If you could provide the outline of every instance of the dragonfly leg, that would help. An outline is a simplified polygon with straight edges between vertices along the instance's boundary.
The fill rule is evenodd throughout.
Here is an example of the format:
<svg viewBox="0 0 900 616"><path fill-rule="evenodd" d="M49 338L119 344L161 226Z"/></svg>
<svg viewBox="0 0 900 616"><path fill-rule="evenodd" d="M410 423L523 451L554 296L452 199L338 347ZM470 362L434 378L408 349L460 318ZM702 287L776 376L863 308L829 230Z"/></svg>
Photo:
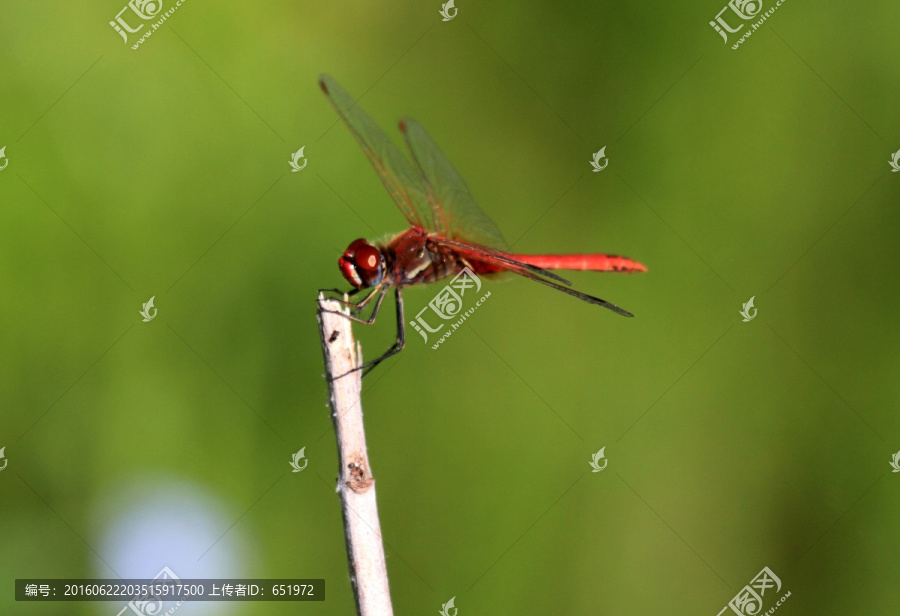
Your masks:
<svg viewBox="0 0 900 616"><path fill-rule="evenodd" d="M355 295L362 290L358 288L351 289L350 291L343 291L337 288L333 288L329 289L318 289L317 294L331 293L335 293L340 297L336 298L324 298L327 299L333 299L340 302L344 304L354 305L354 303L342 299L344 296L351 297Z"/></svg>
<svg viewBox="0 0 900 616"><path fill-rule="evenodd" d="M336 293L341 295L345 295L351 296L359 292L362 289L354 288L349 291L343 291L337 288L323 288L318 290L318 292L323 293Z"/></svg>
<svg viewBox="0 0 900 616"><path fill-rule="evenodd" d="M396 298L397 334L397 338L393 346L382 355L374 360L368 362L356 369L363 369L363 376L369 373L373 368L386 359L400 352L405 347L405 326L403 304L401 291L401 287L398 285L395 292Z"/></svg>
<svg viewBox="0 0 900 616"><path fill-rule="evenodd" d="M397 339L393 346L381 356L334 378L336 380L348 375L359 370L363 370L363 376L369 373L373 368L384 360L400 352L405 347L405 338L404 315L401 291L399 286L396 287L397 319ZM358 319L353 319L363 323L370 324L373 322L387 289L386 287L381 290L379 299L376 305L372 316L369 321ZM346 315L342 315L348 318L353 318Z"/></svg>
<svg viewBox="0 0 900 616"><path fill-rule="evenodd" d="M373 291L359 302L356 303L344 300L335 300L351 307L351 314L346 314L338 311L324 310L322 312L337 314L352 321L368 325L373 324L376 318L387 290L387 286L376 286ZM372 298L378 296L377 300L370 316L366 319L360 317L359 315Z"/></svg>

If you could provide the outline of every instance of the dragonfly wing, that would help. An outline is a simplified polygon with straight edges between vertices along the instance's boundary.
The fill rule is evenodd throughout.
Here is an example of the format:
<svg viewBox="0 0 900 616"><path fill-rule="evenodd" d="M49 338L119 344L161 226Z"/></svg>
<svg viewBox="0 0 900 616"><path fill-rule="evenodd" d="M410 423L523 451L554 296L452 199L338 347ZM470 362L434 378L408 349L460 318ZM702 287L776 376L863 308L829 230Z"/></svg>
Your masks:
<svg viewBox="0 0 900 616"><path fill-rule="evenodd" d="M457 239L501 250L508 250L507 245L497 226L476 203L463 179L423 128L415 120L405 119L399 125L415 162L425 180L424 186L436 232L449 239Z"/></svg>
<svg viewBox="0 0 900 616"><path fill-rule="evenodd" d="M411 225L418 226L430 231L437 231L421 174L415 168L378 126L344 90L329 75L321 75L319 81L321 87L337 112L359 143L368 159L391 196Z"/></svg>
<svg viewBox="0 0 900 616"><path fill-rule="evenodd" d="M467 257L477 273L491 274L505 271L517 274L578 298L586 302L604 307L622 316L633 317L632 313L606 300L580 292L563 285L570 285L569 281L551 272L530 263L518 260L520 255L512 255L452 240L437 241L455 249L457 253Z"/></svg>

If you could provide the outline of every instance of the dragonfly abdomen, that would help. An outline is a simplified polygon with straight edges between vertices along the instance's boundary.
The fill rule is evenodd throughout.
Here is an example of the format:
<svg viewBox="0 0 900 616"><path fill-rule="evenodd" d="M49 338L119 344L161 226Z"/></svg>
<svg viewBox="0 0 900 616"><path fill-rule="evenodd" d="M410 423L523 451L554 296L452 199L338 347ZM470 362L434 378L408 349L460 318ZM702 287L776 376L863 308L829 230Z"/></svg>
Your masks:
<svg viewBox="0 0 900 616"><path fill-rule="evenodd" d="M544 269L551 270L559 269L585 271L638 272L648 271L646 267L640 263L631 259L617 255L597 254L569 254L565 255L512 255L513 259Z"/></svg>

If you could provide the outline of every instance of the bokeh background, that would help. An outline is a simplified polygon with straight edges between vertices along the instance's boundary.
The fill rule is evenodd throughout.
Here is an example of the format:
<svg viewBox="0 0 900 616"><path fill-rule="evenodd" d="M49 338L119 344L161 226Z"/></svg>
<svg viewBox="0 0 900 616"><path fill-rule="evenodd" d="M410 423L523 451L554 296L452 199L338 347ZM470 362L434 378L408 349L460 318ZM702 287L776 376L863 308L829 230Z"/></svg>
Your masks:
<svg viewBox="0 0 900 616"><path fill-rule="evenodd" d="M0 473L0 613L116 615L124 603L15 603L12 581L27 577L153 577L165 566L181 577L326 578L324 603L185 604L178 614L350 614L353 610L336 485L336 455L315 316L315 289L343 284L335 260L352 239L400 232L405 222L316 84L319 72L332 74L399 144L396 121L407 114L428 128L517 252L619 252L648 264L648 274L625 276L573 273L575 286L635 312L628 320L524 280L490 283L491 299L436 351L410 330L408 348L365 378L363 402L396 614L436 614L452 596L460 614L716 614L766 565L790 597L778 614L896 614L900 595L900 483L889 462L900 446L897 281L900 179L887 162L900 145L897 2L811 4L788 0L736 51L708 26L726 3L459 2L454 20L442 21L437 2L247 2L188 0L135 51L109 25L125 2L0 3L0 140L9 164L0 174L0 441L8 465ZM394 337L391 300L375 327L355 327L369 359L388 347ZM408 313L416 314L440 287L408 289ZM594 174L588 161L604 145L610 165ZM303 145L308 165L292 174L287 160ZM288 461L303 446L309 467L293 474ZM602 446L609 466L595 474L588 463ZM138 312L152 295L158 315L145 323ZM746 323L738 312L752 296L759 314Z"/></svg>

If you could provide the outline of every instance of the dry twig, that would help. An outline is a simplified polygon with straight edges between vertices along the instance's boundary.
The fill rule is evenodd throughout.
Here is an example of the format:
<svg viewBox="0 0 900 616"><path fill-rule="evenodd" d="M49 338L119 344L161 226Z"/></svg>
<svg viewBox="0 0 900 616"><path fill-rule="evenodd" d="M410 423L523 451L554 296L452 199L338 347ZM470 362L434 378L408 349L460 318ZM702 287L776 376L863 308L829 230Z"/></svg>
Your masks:
<svg viewBox="0 0 900 616"><path fill-rule="evenodd" d="M361 371L345 374L362 363L361 347L354 341L350 319L322 310L345 311L340 303L334 300L325 300L319 295L320 310L318 316L330 394L330 403L337 441L340 468L337 488L341 501L350 573L359 616L392 616L392 609L374 483L368 459L360 396L361 390Z"/></svg>

